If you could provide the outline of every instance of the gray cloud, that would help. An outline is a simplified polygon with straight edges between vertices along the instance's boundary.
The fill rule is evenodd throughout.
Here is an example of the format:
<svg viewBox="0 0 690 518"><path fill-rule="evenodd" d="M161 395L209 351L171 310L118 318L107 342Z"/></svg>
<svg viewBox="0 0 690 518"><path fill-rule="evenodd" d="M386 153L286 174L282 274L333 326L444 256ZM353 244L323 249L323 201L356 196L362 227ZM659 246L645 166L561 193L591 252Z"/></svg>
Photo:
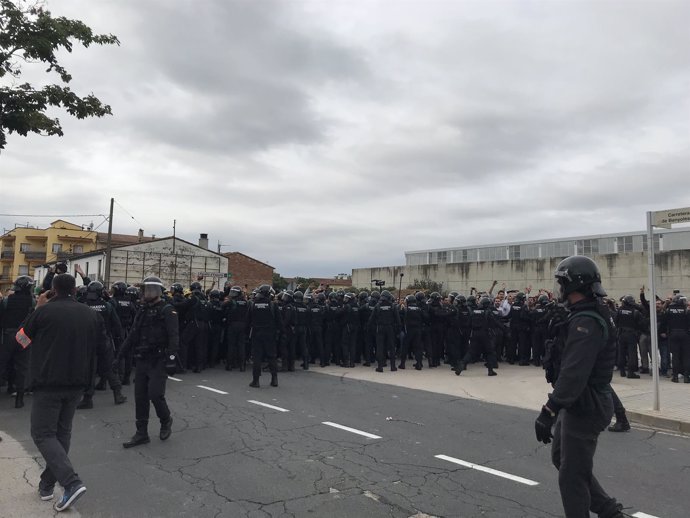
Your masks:
<svg viewBox="0 0 690 518"><path fill-rule="evenodd" d="M591 2L345 2L123 2L103 4L74 0L51 4L54 12L82 18L100 32L115 32L123 42L120 48L78 50L68 57L76 91L94 92L113 106L114 117L87 121L64 120L65 138L12 138L0 161L1 190L13 193L2 212L104 212L112 195L139 221L116 208L115 228L119 232L136 232L140 222L148 234L168 235L176 218L179 236L195 242L200 232L273 265L286 275L328 275L360 267L404 262L402 251L643 229L644 211L683 205L690 149L690 34L687 30L690 7L686 2L613 3ZM0 218L6 228L14 219Z"/></svg>

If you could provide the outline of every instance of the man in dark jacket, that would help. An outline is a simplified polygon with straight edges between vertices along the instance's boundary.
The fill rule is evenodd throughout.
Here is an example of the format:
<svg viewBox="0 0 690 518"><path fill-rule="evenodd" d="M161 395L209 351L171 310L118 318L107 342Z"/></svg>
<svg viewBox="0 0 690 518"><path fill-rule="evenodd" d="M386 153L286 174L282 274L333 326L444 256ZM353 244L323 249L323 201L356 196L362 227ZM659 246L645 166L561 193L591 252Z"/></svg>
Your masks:
<svg viewBox="0 0 690 518"><path fill-rule="evenodd" d="M30 371L29 387L33 392L33 402L31 416L31 435L46 464L39 483L39 495L44 500L52 499L54 484L58 481L64 489L64 497L54 506L57 511L67 510L87 489L75 472L68 456L70 446L72 422L76 408L82 393L93 382L96 350L105 348L106 338L102 317L74 299L76 289L74 277L68 274L60 274L53 277L52 288L55 296L48 301L48 291L40 297L36 309L15 336L24 349L30 346Z"/></svg>

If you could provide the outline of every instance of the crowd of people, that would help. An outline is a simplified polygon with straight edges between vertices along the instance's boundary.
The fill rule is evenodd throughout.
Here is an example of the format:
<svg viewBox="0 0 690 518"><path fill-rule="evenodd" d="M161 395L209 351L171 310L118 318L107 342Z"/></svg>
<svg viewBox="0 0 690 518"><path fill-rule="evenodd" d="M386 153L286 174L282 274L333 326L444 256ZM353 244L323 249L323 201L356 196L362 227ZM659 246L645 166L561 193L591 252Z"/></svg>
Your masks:
<svg viewBox="0 0 690 518"><path fill-rule="evenodd" d="M226 283L223 289L204 290L198 281L186 287L176 282L165 291L162 298L175 309L179 323L178 373L195 372L221 365L227 370L245 371L249 361L253 366L252 386L257 386L262 363L271 372L273 385L277 385L277 371L294 371L297 361L300 368L335 365L345 368L374 366L376 371L405 369L410 365L417 370L448 365L457 376L478 360L483 362L489 376L494 376L499 363L542 366L549 357L549 343L563 314L563 306L558 304L549 290L539 289L535 294L530 286L521 291L501 287L494 296L495 283L488 291L463 294L418 291L396 300L390 291L334 291L324 288L277 292L265 284L251 291ZM77 288L76 299L102 315L110 345L105 356L98 363L99 381L85 392L79 408L92 408L94 390L112 389L115 405L126 402L120 387L130 384L135 359L133 348L118 356L118 352L134 325L141 301L140 288L117 281L108 289L99 281L92 281L78 269L84 284ZM16 407L23 406L28 353L14 340L17 330L35 305L33 281L28 275L17 278L13 290L0 304L0 318L3 340L0 349L0 379L16 397ZM621 377L638 378L640 374L651 374L649 304L642 287L638 304L630 294L618 301L606 299L617 327L617 350L616 367ZM677 293L665 300L656 299L661 375L690 384L690 315L685 297ZM49 273L40 291L47 290L52 279ZM251 343L261 342L258 351Z"/></svg>

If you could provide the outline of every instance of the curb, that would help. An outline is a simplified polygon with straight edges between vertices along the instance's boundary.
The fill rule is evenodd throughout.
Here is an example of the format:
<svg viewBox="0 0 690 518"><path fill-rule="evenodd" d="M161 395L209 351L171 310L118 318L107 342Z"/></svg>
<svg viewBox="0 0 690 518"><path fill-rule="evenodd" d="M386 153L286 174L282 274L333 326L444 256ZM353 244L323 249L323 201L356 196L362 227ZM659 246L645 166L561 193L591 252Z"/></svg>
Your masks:
<svg viewBox="0 0 690 518"><path fill-rule="evenodd" d="M647 413L643 413L626 409L626 413L630 421L636 422L654 428L659 428L683 434L690 434L690 422L683 421L676 419L659 416Z"/></svg>

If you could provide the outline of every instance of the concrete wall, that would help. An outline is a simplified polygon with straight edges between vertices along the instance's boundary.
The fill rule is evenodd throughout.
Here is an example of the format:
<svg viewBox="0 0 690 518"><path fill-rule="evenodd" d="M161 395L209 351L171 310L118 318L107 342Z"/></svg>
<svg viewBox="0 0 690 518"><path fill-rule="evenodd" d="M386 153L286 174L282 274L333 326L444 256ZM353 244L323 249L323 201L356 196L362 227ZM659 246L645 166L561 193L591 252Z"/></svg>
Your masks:
<svg viewBox="0 0 690 518"><path fill-rule="evenodd" d="M452 263L435 265L395 266L354 269L352 273L353 285L359 288L371 289L371 279L385 280L387 286L399 287L400 273L404 274L402 285L404 289L415 280L427 279L438 282L442 282L444 291L456 291L467 294L472 286L481 291L487 291L495 279L500 284L505 283L508 289L517 289L521 290L530 285L536 290L540 288L553 289L554 285L553 273L561 258L506 261L492 261L469 263ZM610 296L617 298L626 294L634 294L637 298L641 285L648 287L647 254L635 252L592 256L601 270L603 283ZM656 253L657 291L658 296L668 296L674 288L686 294L690 294L690 250Z"/></svg>

